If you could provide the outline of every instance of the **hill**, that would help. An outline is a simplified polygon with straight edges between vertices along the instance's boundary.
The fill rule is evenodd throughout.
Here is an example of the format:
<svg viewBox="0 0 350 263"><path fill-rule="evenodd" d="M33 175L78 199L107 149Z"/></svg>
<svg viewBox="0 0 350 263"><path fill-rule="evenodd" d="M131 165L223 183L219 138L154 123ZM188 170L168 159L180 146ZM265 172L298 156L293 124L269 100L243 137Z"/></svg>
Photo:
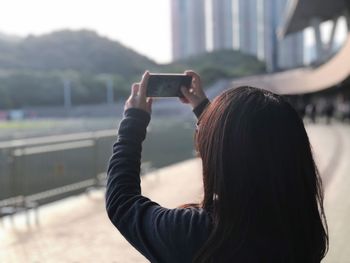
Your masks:
<svg viewBox="0 0 350 263"><path fill-rule="evenodd" d="M12 42L12 43L21 41L21 37L17 37L19 36L5 34L0 32L0 41L11 42Z"/></svg>
<svg viewBox="0 0 350 263"><path fill-rule="evenodd" d="M166 65L162 71L177 72L181 72L189 68L193 69L198 72L199 72L202 78L203 82L207 85L212 83L218 79L224 78L228 78L230 79L250 75L257 74L265 72L265 64L257 59L256 57L233 50L220 50L208 53L205 53Z"/></svg>
<svg viewBox="0 0 350 263"><path fill-rule="evenodd" d="M204 84L208 85L221 78L232 78L264 72L265 68L264 64L253 57L231 50L225 50L207 53L165 65L161 65L115 41L100 36L93 31L83 30L77 31L63 30L40 36L31 36L24 38L16 38L0 35L0 109L20 108L34 106L54 106L63 105L63 80L69 80L72 88L72 105L104 103L106 99L106 80L113 80L115 100L122 100L129 95L131 83L139 80L141 74L147 69L153 72L169 72L180 73L187 69L193 69L201 74Z"/></svg>
<svg viewBox="0 0 350 263"><path fill-rule="evenodd" d="M156 63L117 42L101 36L92 31L85 30L77 31L64 30L40 36L30 36L16 42L2 41L0 37L0 69L13 71L20 70L50 71L57 70L69 70L95 74L102 73L121 74L129 76L138 73L146 68L153 68Z"/></svg>

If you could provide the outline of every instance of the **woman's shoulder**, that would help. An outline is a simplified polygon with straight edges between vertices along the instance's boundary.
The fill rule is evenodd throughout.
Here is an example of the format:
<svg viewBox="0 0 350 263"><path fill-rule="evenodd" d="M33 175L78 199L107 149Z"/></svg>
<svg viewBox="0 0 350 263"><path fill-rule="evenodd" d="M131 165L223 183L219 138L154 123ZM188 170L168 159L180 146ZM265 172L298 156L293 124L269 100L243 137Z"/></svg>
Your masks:
<svg viewBox="0 0 350 263"><path fill-rule="evenodd" d="M196 204L185 204L180 206L173 210L174 212L179 214L183 217L189 219L191 219L191 222L196 223L202 223L208 225L208 228L212 223L211 214L206 210L201 207L200 205Z"/></svg>
<svg viewBox="0 0 350 263"><path fill-rule="evenodd" d="M157 221L163 226L161 228L163 229L161 238L170 251L176 251L177 258L178 262L188 262L187 259L192 258L209 237L212 227L211 215L205 210L201 208L193 206L182 207L184 206L173 209L167 209L164 213L161 220Z"/></svg>
<svg viewBox="0 0 350 263"><path fill-rule="evenodd" d="M173 212L177 215L173 217L174 221L173 228L174 233L177 233L188 240L190 240L194 243L198 244L202 244L208 237L211 231L212 227L212 219L211 214L202 208L193 206L186 206L188 207L174 209Z"/></svg>
<svg viewBox="0 0 350 263"><path fill-rule="evenodd" d="M211 216L209 212L202 208L197 205L191 204L186 204L173 209L166 209L165 213L168 215L164 217L166 218L171 218L171 222L177 222L182 224L178 225L180 224L174 224L177 226L189 227L190 226L194 227L198 225L202 227L210 227L212 223Z"/></svg>

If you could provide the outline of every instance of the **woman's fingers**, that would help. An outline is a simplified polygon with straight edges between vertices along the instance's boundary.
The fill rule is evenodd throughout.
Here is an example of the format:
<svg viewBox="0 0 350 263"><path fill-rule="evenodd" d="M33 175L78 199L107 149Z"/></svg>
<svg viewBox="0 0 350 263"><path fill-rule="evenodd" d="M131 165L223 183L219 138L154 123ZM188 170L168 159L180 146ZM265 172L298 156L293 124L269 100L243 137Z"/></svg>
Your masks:
<svg viewBox="0 0 350 263"><path fill-rule="evenodd" d="M195 71L190 70L186 70L184 73L186 74L184 75L192 76L195 81L201 80L200 79L199 73L198 75Z"/></svg>
<svg viewBox="0 0 350 263"><path fill-rule="evenodd" d="M189 90L189 89L183 86L181 87L181 91L185 98L186 99L189 101L192 101L194 97L194 96Z"/></svg>
<svg viewBox="0 0 350 263"><path fill-rule="evenodd" d="M151 113L152 102L152 98L146 98L146 93L147 85L149 77L149 73L147 70L142 77L141 82L139 83L133 83L131 89L131 94L127 101L126 101L124 109L126 110L132 108L134 108L141 109L150 113Z"/></svg>
<svg viewBox="0 0 350 263"><path fill-rule="evenodd" d="M198 77L199 76L195 71L191 70L187 70L184 72L186 75L193 76L197 76Z"/></svg>
<svg viewBox="0 0 350 263"><path fill-rule="evenodd" d="M193 89L197 91L201 89L201 82L200 77L196 72L189 70L188 70L184 72L187 76L191 76L192 77L192 81L191 86Z"/></svg>
<svg viewBox="0 0 350 263"><path fill-rule="evenodd" d="M180 101L183 103L188 104L189 103L188 99L187 99L184 97L179 97Z"/></svg>
<svg viewBox="0 0 350 263"><path fill-rule="evenodd" d="M190 89L184 88L181 89L182 92L186 100L191 104L193 108L197 107L206 97L204 90L203 91L201 80L199 75L195 72L191 70L187 70L183 73L186 75L192 77L192 81Z"/></svg>
<svg viewBox="0 0 350 263"><path fill-rule="evenodd" d="M146 101L147 106L147 110L150 114L152 110L152 106L153 100L152 98L147 98Z"/></svg>
<svg viewBox="0 0 350 263"><path fill-rule="evenodd" d="M131 96L135 97L135 95L136 97L138 93L140 88L140 84L138 83L133 83L132 86L131 92Z"/></svg>
<svg viewBox="0 0 350 263"><path fill-rule="evenodd" d="M141 80L140 85L139 93L141 96L142 97L146 97L146 93L147 87L149 76L149 71L146 71L143 75Z"/></svg>

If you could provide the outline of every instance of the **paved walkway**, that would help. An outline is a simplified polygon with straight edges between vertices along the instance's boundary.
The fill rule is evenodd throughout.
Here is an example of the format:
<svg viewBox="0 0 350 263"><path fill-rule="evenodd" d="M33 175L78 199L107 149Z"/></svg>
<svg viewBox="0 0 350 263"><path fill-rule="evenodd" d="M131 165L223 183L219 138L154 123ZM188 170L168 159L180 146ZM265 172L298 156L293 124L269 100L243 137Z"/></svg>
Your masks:
<svg viewBox="0 0 350 263"><path fill-rule="evenodd" d="M0 262L9 263L16 262L94 262L137 263L148 262L128 244L108 220L104 207L103 191L97 191L88 195L82 195L70 198L40 208L40 226L26 226L23 214L16 216L12 224L8 218L2 220L0 227ZM350 185L350 126L334 126L314 125L308 127L308 131L318 164L326 183L326 210L331 238L330 242L331 248L325 262L337 263L350 262L349 238L350 234ZM169 208L175 207L181 204L200 200L202 185L201 187L200 163L196 158L157 171L145 177L142 182L143 194Z"/></svg>
<svg viewBox="0 0 350 263"><path fill-rule="evenodd" d="M331 263L346 263L350 262L350 128L349 126L345 128L341 127L337 127L335 131L337 143L336 149L336 153L332 156L327 176L331 177L326 187L325 206L326 214L328 222L330 237L330 250L324 262Z"/></svg>

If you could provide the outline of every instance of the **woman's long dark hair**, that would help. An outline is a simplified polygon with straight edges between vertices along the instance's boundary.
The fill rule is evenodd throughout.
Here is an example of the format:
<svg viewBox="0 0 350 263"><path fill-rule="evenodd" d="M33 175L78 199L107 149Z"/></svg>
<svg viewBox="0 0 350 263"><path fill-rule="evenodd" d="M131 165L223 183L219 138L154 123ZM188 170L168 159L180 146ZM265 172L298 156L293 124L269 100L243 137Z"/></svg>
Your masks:
<svg viewBox="0 0 350 263"><path fill-rule="evenodd" d="M295 110L282 97L267 91L250 87L239 87L225 92L216 98L201 116L196 137L196 146L203 163L204 198L201 206L212 215L213 227L210 236L198 253L193 262L232 262L242 256L243 251L249 251L263 262L271 262L277 259L281 262L319 262L328 251L328 231L323 206L323 191L320 177L313 159L310 143L302 121Z"/></svg>

